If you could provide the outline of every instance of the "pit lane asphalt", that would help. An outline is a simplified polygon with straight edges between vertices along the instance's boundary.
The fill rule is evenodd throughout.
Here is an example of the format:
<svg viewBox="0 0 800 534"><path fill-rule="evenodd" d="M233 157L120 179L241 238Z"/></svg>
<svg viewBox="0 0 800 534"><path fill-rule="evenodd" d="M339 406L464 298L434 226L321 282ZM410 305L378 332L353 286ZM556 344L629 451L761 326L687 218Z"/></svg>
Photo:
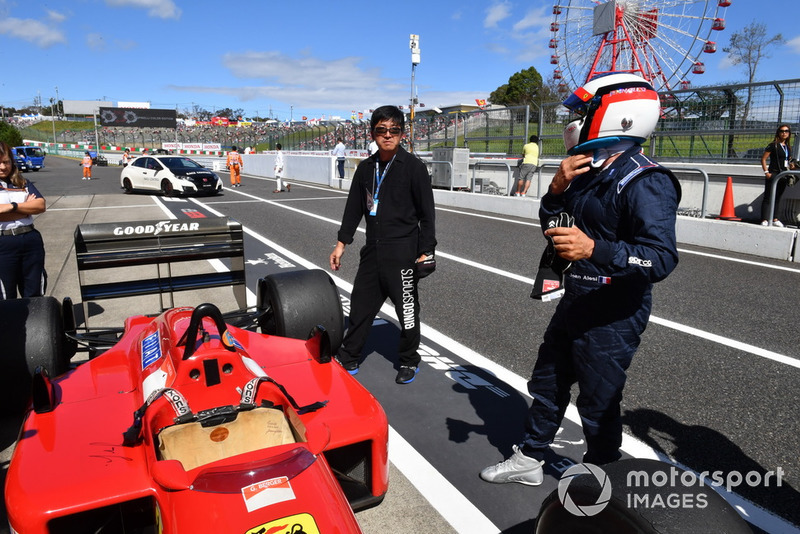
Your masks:
<svg viewBox="0 0 800 534"><path fill-rule="evenodd" d="M767 471L782 468L785 474L782 488L752 488L742 492L747 498L798 524L798 449L798 338L794 321L800 275L796 264L682 246L681 264L668 279L655 287L653 318L632 367L623 405L628 432L696 471ZM524 378L530 371L537 344L555 305L528 300L529 282L544 244L534 221L438 208L439 266L437 272L422 284L423 323ZM236 219L281 246L325 269L345 200L342 193L296 183L291 194L272 195L273 182L244 176L242 188L199 202ZM52 294L60 298L53 285L53 272L61 272L58 280L78 277L66 258L52 270L48 233L65 229L68 246L75 224L58 208L59 202L87 197L83 213L108 213L112 220L135 220L153 200L147 195L122 196L118 188L119 168L95 168L99 181L81 182L74 162L59 166L59 158L48 158L48 169L25 176L37 182L52 209L35 223L45 233ZM499 460L513 441L520 414L518 397L510 414L481 412L481 399L476 399L473 417L464 419L468 445L484 439L480 432L499 432L498 427L509 427L470 454L450 459L469 481L462 492L486 512L502 531L530 531L530 523L520 522L519 516L533 517L539 503L527 504L531 511L503 513L503 505L531 495L529 488L518 486L498 487L475 481L476 468ZM414 419L423 420L421 411L439 411L445 421L451 406L425 406L425 390L438 383L425 377L434 373L425 365L415 383L402 388L389 384L390 395L408 399L409 409L389 418L414 431ZM392 354L390 330L370 342L374 352L365 362L360 380L391 382L394 373L381 362L380 354ZM456 440L454 433L441 433L427 422L411 440L436 449L437 439ZM362 235L345 253L343 270L335 275L352 284ZM396 522L419 514L421 507L406 504L403 495L398 516L382 505L375 509L376 515L390 514ZM130 217L114 208L130 201ZM44 217L58 216L53 226L44 226ZM400 524L392 522L395 531L410 532ZM769 356L786 356L790 363L782 363ZM425 531L446 533L435 524ZM200 205L188 200L187 208Z"/></svg>

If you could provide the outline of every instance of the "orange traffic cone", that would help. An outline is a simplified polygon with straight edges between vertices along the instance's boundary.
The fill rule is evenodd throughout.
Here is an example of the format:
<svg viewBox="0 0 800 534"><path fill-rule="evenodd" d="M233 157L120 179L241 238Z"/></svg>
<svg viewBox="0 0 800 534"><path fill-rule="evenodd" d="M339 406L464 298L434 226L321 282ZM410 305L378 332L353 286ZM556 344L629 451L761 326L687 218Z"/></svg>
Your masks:
<svg viewBox="0 0 800 534"><path fill-rule="evenodd" d="M727 183L719 216L716 219L729 220L733 220L737 221L742 219L736 217L735 213L732 189L732 179L729 175L727 179Z"/></svg>

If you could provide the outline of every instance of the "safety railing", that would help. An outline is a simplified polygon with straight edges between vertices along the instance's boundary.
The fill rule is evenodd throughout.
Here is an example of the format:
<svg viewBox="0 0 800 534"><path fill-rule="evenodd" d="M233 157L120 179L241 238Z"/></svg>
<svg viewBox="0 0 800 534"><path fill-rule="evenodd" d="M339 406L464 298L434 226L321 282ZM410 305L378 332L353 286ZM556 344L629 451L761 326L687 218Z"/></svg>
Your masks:
<svg viewBox="0 0 800 534"><path fill-rule="evenodd" d="M454 167L452 161L439 161L433 160L429 161L427 160L423 160L426 164L430 165L439 164L445 164L449 165L450 169L450 190L453 191L453 185Z"/></svg>
<svg viewBox="0 0 800 534"><path fill-rule="evenodd" d="M507 179L507 186L506 191L509 192L513 189L513 172L509 163L504 161L490 160L479 160L471 160L472 171L472 179L473 191L475 188L477 170L480 165L499 166L505 166L508 172ZM498 190L491 193L496 194L503 195L502 191Z"/></svg>
<svg viewBox="0 0 800 534"><path fill-rule="evenodd" d="M770 194L769 214L767 221L767 226L772 226L775 216L775 199L777 187L780 180L787 179L791 176L797 176L800 180L800 171L791 170L781 172L772 178L771 183L769 184L771 195Z"/></svg>
<svg viewBox="0 0 800 534"><path fill-rule="evenodd" d="M700 218L703 219L706 217L707 209L707 202L709 186L709 177L706 171L700 168L690 168L692 167L683 168L673 167L665 166L674 172L699 172L702 176L704 181L704 185L702 193Z"/></svg>
<svg viewBox="0 0 800 534"><path fill-rule="evenodd" d="M707 213L707 200L710 180L706 171L700 168L684 167L669 169L675 172L696 172L702 175L704 182L701 204L700 214L700 218L705 218ZM536 189L537 193L537 198L541 198L542 194L541 185L541 179L542 169L549 168L557 169L560 164L548 163L544 163L537 168L537 185Z"/></svg>

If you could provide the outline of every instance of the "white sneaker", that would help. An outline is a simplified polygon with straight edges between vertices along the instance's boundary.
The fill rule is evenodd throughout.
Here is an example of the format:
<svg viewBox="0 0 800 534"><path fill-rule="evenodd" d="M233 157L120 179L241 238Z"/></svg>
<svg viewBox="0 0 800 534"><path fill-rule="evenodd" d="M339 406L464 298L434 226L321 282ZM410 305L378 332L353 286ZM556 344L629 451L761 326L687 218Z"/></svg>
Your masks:
<svg viewBox="0 0 800 534"><path fill-rule="evenodd" d="M517 482L525 485L536 486L542 484L543 480L543 461L539 461L524 455L517 445L513 446L514 453L511 457L504 461L492 466L483 469L480 474L480 478L488 482L495 483L500 483Z"/></svg>
<svg viewBox="0 0 800 534"><path fill-rule="evenodd" d="M781 221L777 220L774 220L773 222L773 226L783 228L784 226L784 225Z"/></svg>
<svg viewBox="0 0 800 534"><path fill-rule="evenodd" d="M761 226L769 226L769 225L768 221L764 220L761 222Z"/></svg>

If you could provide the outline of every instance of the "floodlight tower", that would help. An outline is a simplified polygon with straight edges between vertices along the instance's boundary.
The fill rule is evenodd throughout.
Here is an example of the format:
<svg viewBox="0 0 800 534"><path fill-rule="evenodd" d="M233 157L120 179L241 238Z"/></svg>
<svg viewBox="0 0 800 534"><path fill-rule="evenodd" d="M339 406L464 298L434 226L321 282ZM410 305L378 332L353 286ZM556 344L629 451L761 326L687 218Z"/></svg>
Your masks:
<svg viewBox="0 0 800 534"><path fill-rule="evenodd" d="M420 61L419 35L411 33L410 38L411 61L412 65L411 82L410 115L409 142L410 152L413 152L414 148L414 123L416 98L415 95L415 70Z"/></svg>

